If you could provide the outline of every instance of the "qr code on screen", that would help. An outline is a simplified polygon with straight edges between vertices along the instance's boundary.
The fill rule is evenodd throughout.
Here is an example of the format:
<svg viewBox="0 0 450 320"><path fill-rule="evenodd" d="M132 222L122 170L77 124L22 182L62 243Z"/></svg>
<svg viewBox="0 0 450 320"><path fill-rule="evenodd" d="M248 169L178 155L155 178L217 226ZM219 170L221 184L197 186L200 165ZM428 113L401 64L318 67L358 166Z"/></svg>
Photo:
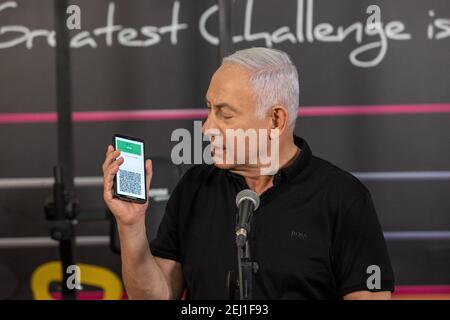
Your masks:
<svg viewBox="0 0 450 320"><path fill-rule="evenodd" d="M140 187L141 179L141 174L124 170L119 170L119 172L120 192L125 192L134 194L139 195L141 192L141 185Z"/></svg>

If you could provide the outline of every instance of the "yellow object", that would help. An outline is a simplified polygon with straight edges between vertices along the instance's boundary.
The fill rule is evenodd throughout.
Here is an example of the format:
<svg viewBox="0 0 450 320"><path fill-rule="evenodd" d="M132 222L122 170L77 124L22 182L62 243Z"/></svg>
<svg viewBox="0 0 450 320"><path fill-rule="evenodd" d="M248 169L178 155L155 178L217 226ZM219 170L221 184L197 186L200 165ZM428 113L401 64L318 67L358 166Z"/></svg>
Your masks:
<svg viewBox="0 0 450 320"><path fill-rule="evenodd" d="M81 284L99 287L103 290L103 300L118 300L122 299L123 289L121 281L117 275L108 269L103 267L81 263L76 265L80 268L80 274ZM36 268L31 277L31 287L34 299L39 300L54 300L49 291L49 287L52 282L62 282L62 270L61 262L57 261L52 261L43 264L37 268Z"/></svg>

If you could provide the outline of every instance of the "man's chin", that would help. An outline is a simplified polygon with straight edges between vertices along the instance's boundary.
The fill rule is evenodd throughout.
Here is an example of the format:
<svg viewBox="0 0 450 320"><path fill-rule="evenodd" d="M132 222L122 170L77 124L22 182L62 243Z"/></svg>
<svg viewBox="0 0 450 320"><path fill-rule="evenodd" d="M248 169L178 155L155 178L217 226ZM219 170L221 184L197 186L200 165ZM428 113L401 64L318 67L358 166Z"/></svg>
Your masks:
<svg viewBox="0 0 450 320"><path fill-rule="evenodd" d="M222 163L214 161L213 160L213 165L217 167L218 168L222 169L227 170L233 169L235 166L236 165Z"/></svg>

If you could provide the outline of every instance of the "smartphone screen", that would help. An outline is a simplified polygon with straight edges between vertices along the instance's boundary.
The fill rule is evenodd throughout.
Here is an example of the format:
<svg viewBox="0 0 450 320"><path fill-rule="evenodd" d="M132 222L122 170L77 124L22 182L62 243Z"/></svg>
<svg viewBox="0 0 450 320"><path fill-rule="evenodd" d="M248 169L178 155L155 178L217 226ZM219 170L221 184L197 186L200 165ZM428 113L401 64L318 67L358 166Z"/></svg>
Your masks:
<svg viewBox="0 0 450 320"><path fill-rule="evenodd" d="M120 150L121 152L120 156L124 158L124 161L121 165L115 177L114 186L115 196L120 199L136 202L143 203L147 202L146 186L144 150L144 143L142 139L125 136L117 134L113 136L113 142L116 150Z"/></svg>

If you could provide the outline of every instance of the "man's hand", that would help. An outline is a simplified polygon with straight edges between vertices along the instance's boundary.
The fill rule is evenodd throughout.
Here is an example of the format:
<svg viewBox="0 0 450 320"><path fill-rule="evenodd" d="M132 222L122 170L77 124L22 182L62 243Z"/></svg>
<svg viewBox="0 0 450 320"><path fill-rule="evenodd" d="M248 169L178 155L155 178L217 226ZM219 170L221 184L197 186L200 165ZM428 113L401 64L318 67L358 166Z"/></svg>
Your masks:
<svg viewBox="0 0 450 320"><path fill-rule="evenodd" d="M134 299L179 299L184 288L181 264L175 261L167 259L153 257L149 247L146 231L145 218L146 211L148 207L148 201L144 204L140 204L128 202L113 198L113 181L115 176L124 160L120 155L120 150L115 150L110 144L107 149L105 160L103 164L104 188L104 200L116 219L118 227L121 246L122 272L124 282L129 298ZM152 176L152 164L151 160L147 160L145 164L146 170L146 191L149 192Z"/></svg>
<svg viewBox="0 0 450 320"><path fill-rule="evenodd" d="M114 150L113 146L109 145L106 152L106 157L102 167L104 180L104 190L103 197L108 207L115 217L119 225L126 226L130 226L145 222L145 215L148 205L148 201L144 204L128 202L113 198L113 185L114 177L118 171L120 166L124 161L123 157L120 157L120 150ZM151 160L147 160L145 164L146 170L146 192L148 193L151 184L152 172L152 164Z"/></svg>

